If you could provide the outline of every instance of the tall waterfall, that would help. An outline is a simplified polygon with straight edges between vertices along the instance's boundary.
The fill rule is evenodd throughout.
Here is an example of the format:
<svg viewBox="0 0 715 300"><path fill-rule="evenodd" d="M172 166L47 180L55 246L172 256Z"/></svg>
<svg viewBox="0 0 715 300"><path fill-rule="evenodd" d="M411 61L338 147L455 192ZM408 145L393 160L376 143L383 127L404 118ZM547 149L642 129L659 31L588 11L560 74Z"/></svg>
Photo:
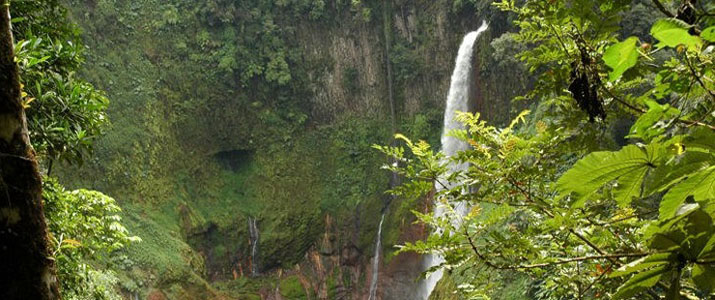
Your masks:
<svg viewBox="0 0 715 300"><path fill-rule="evenodd" d="M385 216L385 212L383 212L379 225L377 235L373 260L372 278L371 281L368 300L374 300L376 299L378 279L379 269L379 262L381 246L381 237L382 227Z"/></svg>
<svg viewBox="0 0 715 300"><path fill-rule="evenodd" d="M481 26L477 31L471 32L464 37L457 56L454 70L451 79L450 87L446 103L443 133L441 137L442 151L446 156L451 156L460 151L469 149L469 144L447 135L451 130L464 128L464 125L454 119L457 111L465 112L469 109L468 104L472 79L471 75L473 50L475 42L481 33L487 29L487 23L483 22ZM420 291L420 298L424 299L428 299L436 285L443 275L442 269L439 269L421 282ZM425 256L424 261L425 270L440 264L445 261L440 255L433 254ZM456 203L455 210L463 215L469 210L465 203ZM467 169L467 163L450 166L450 172ZM443 216L445 212L443 207L435 205L434 213L435 217ZM438 191L443 189L442 185L436 184L435 187ZM443 230L436 227L435 232L439 233ZM447 187L451 187L451 183L446 183Z"/></svg>
<svg viewBox="0 0 715 300"><path fill-rule="evenodd" d="M260 239L260 234L258 228L256 224L256 218L249 217L248 220L249 230L249 234L251 250L251 275L254 276L258 275L259 271L259 267L257 255L259 239Z"/></svg>

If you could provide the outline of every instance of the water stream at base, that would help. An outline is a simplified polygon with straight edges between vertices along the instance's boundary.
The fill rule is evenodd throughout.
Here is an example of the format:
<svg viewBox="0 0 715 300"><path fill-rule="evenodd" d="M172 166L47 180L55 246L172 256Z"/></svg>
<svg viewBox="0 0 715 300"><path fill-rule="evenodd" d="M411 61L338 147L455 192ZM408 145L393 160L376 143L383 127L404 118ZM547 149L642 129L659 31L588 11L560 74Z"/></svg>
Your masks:
<svg viewBox="0 0 715 300"><path fill-rule="evenodd" d="M373 260L372 280L371 281L368 300L374 300L376 299L378 279L379 269L379 262L381 246L381 237L382 227L385 216L385 212L383 212L381 218L378 228L378 232L377 234L375 250Z"/></svg>
<svg viewBox="0 0 715 300"><path fill-rule="evenodd" d="M488 26L485 21L480 28L476 31L468 33L464 38L458 52L453 73L451 79L444 117L444 124L443 133L441 137L442 151L447 157L469 148L468 144L446 134L455 129L463 129L464 125L454 119L457 111L465 112L469 110L469 100L471 81L473 48L476 41L480 34L486 30ZM443 276L443 271L440 269L431 274L420 283L419 292L419 299L428 299L435 287L437 283ZM439 255L434 254L430 255L426 255L423 262L424 266L424 270L440 265L445 260ZM469 209L465 203L456 203L455 210L461 214L465 214ZM467 164L451 165L449 173L468 168ZM444 209L435 204L434 216L439 217L444 215ZM436 189L441 190L445 188L440 185L435 185ZM435 233L440 233L442 228L435 228ZM449 188L454 185L448 183L445 185Z"/></svg>
<svg viewBox="0 0 715 300"><path fill-rule="evenodd" d="M254 276L258 275L258 269L259 271L257 255L260 234L256 224L256 218L249 217L248 220L249 230L249 234L251 250L251 275Z"/></svg>

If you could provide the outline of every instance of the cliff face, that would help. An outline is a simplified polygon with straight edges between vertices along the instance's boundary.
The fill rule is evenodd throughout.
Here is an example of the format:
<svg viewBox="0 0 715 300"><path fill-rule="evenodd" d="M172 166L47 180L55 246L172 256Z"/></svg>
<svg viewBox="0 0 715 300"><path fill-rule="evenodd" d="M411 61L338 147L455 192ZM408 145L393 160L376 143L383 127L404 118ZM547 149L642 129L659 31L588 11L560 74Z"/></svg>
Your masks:
<svg viewBox="0 0 715 300"><path fill-rule="evenodd" d="M128 297L206 298L323 299L366 299L377 227L382 209L387 211L383 234L383 252L378 293L381 299L412 299L414 279L419 273L419 256L409 254L393 255L393 244L422 238L428 230L412 225L411 209L424 209L424 203L390 202L384 192L389 186L389 175L378 168L385 160L369 146L391 142L393 121L400 132L437 143L442 124L442 111L457 48L464 34L479 27L483 17L492 20L490 36L495 37L504 32L506 21L490 9L455 5L449 0L341 1L199 1L179 0L165 1L73 0L69 3L74 20L82 26L89 49L84 77L105 90L111 100L112 131L98 141L95 158L80 169L66 167L59 171L66 182L104 191L122 202L130 231L145 240L127 250L121 291ZM506 121L510 110L509 100L524 84L514 69L495 60L487 37L477 45L475 106L493 120ZM390 112L389 84L394 86L395 121ZM389 61L393 77L386 76Z"/></svg>

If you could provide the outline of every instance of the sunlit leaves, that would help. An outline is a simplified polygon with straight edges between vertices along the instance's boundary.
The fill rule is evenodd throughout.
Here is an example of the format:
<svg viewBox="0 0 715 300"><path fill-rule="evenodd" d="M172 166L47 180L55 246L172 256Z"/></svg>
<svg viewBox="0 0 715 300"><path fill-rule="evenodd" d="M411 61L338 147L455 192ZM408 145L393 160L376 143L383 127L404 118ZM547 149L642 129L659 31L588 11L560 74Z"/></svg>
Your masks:
<svg viewBox="0 0 715 300"><path fill-rule="evenodd" d="M667 265L672 260L674 255L671 253L665 252L667 253L660 253L652 254L642 258L633 261L621 267L615 271L610 274L609 273L609 277L619 277L629 275L637 272L641 272L648 269L655 267L661 267Z"/></svg>
<svg viewBox="0 0 715 300"><path fill-rule="evenodd" d="M688 32L690 26L681 20L675 19L661 19L656 22L651 29L651 34L660 42L655 46L660 47L666 47L675 48L679 45L683 45L692 50L694 50L702 45L702 40L698 37L690 35Z"/></svg>
<svg viewBox="0 0 715 300"><path fill-rule="evenodd" d="M715 199L715 166L710 167L688 175L690 176L673 187L665 194L661 203L660 210L661 218L667 218L673 216L677 207L684 203L687 197L692 196L694 200L700 202Z"/></svg>
<svg viewBox="0 0 715 300"><path fill-rule="evenodd" d="M612 299L627 299L646 289L655 285L661 278L665 274L671 270L671 269L664 265L660 265L652 269L636 274L622 285L613 296Z"/></svg>
<svg viewBox="0 0 715 300"><path fill-rule="evenodd" d="M626 71L630 68L636 65L639 56L636 45L638 38L634 37L631 37L623 41L610 46L606 50L603 56L605 62L612 70L609 74L609 81L615 81Z"/></svg>
<svg viewBox="0 0 715 300"><path fill-rule="evenodd" d="M633 197L641 196L641 186L646 173L650 169L655 168L661 158L662 150L656 145L643 148L633 145L629 145L616 152L594 152L579 161L558 180L556 187L563 194L573 193L576 200L573 206L578 207L582 206L585 200L607 183L618 180L618 184L615 190L615 197L621 207L631 203Z"/></svg>
<svg viewBox="0 0 715 300"><path fill-rule="evenodd" d="M20 55L15 57L14 61L26 68L30 68L40 63L45 62L52 57L47 55L41 57L29 56L24 56ZM37 48L42 42L42 38L38 38L31 41L24 40L17 43L14 50L18 53L22 53L27 48Z"/></svg>
<svg viewBox="0 0 715 300"><path fill-rule="evenodd" d="M534 283L537 297L545 299L589 299L611 296L615 299L641 299L646 293L655 296L684 294L691 298L711 290L715 279L710 268L715 258L712 219L715 214L713 187L715 183L713 120L713 48L703 46L712 39L711 17L690 25L676 19L649 19L647 27L638 29L638 37L619 38L623 33L634 35L631 28L620 28L620 16L638 21L645 16L628 16L628 1L503 1L494 5L514 14L518 32L510 33L513 40L529 47L518 56L537 77L533 87L524 98L539 102L534 116L523 118L529 129L520 128L520 119L505 128L495 128L480 119L478 113L460 115L459 119L467 128L450 133L472 147L444 160L469 164L468 171L448 177L455 184L435 193L437 198L481 204L478 216L467 215L465 223L477 249L469 262L479 267L485 261L518 269L541 280ZM609 112L608 117L591 125L574 118L578 112L566 88L574 79L573 73L583 78L583 87ZM614 259L519 269L529 263L552 263L564 255L570 257L603 253L629 253L634 255ZM630 120L630 134L617 135L619 146L594 142L597 137L612 134L607 128L613 118ZM464 237L460 240L442 240L462 252L467 242ZM496 212L505 205L511 208L505 216ZM487 285L473 276L472 286ZM432 220L432 224L452 224L447 220ZM590 292L576 294L584 286L591 288ZM608 280L593 279L609 273ZM440 243L440 249L451 249ZM655 40L656 48L648 43Z"/></svg>
<svg viewBox="0 0 715 300"><path fill-rule="evenodd" d="M681 111L667 104L662 105L653 100L645 98L644 102L648 107L648 111L640 116L633 126L631 128L629 137L639 138L649 143L653 138L662 134L665 130L665 122L679 116Z"/></svg>
<svg viewBox="0 0 715 300"><path fill-rule="evenodd" d="M681 183L683 179L689 177L694 173L708 166L708 163L714 158L711 154L694 151L688 151L675 157L666 163L658 167L645 182L646 191L650 194L666 191L676 184ZM660 204L660 216L672 216L679 206L684 202L686 197L671 197L668 199L663 199ZM675 195L674 189L670 189L669 194Z"/></svg>
<svg viewBox="0 0 715 300"><path fill-rule="evenodd" d="M710 42L715 42L715 26L711 26L703 30L701 34L700 35L701 38Z"/></svg>
<svg viewBox="0 0 715 300"><path fill-rule="evenodd" d="M105 111L109 103L103 92L97 90L89 83L74 76L82 59L80 50L71 42L59 40L55 41L30 35L27 40L18 41L16 56L21 72L21 79L24 83L23 107L27 110L29 132L33 146L39 154L53 160L61 159L71 163L80 163L87 153L91 151L93 140L102 134L108 123Z"/></svg>
<svg viewBox="0 0 715 300"><path fill-rule="evenodd" d="M43 196L47 221L50 232L51 241L54 247L52 254L58 266L58 272L65 296L76 295L84 295L93 283L88 273L109 262L112 254L121 249L133 241L141 241L138 237L130 236L124 226L120 223L121 219L118 215L121 210L116 204L114 199L96 191L81 190L69 191L65 189L53 179L45 178L43 185Z"/></svg>

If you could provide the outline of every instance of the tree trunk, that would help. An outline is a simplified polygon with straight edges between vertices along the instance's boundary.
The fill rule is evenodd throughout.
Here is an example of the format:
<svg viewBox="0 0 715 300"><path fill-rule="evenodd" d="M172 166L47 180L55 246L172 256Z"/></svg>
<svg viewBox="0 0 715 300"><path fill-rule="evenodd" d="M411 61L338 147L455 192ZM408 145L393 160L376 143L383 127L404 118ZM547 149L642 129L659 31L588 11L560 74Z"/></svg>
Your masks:
<svg viewBox="0 0 715 300"><path fill-rule="evenodd" d="M9 9L9 0L0 0L0 77L0 299L32 299L47 300L60 298L58 284L53 261L50 257L47 230L43 209L41 193L41 179L33 150L30 144L24 110L21 101L21 91L17 67L14 58Z"/></svg>

